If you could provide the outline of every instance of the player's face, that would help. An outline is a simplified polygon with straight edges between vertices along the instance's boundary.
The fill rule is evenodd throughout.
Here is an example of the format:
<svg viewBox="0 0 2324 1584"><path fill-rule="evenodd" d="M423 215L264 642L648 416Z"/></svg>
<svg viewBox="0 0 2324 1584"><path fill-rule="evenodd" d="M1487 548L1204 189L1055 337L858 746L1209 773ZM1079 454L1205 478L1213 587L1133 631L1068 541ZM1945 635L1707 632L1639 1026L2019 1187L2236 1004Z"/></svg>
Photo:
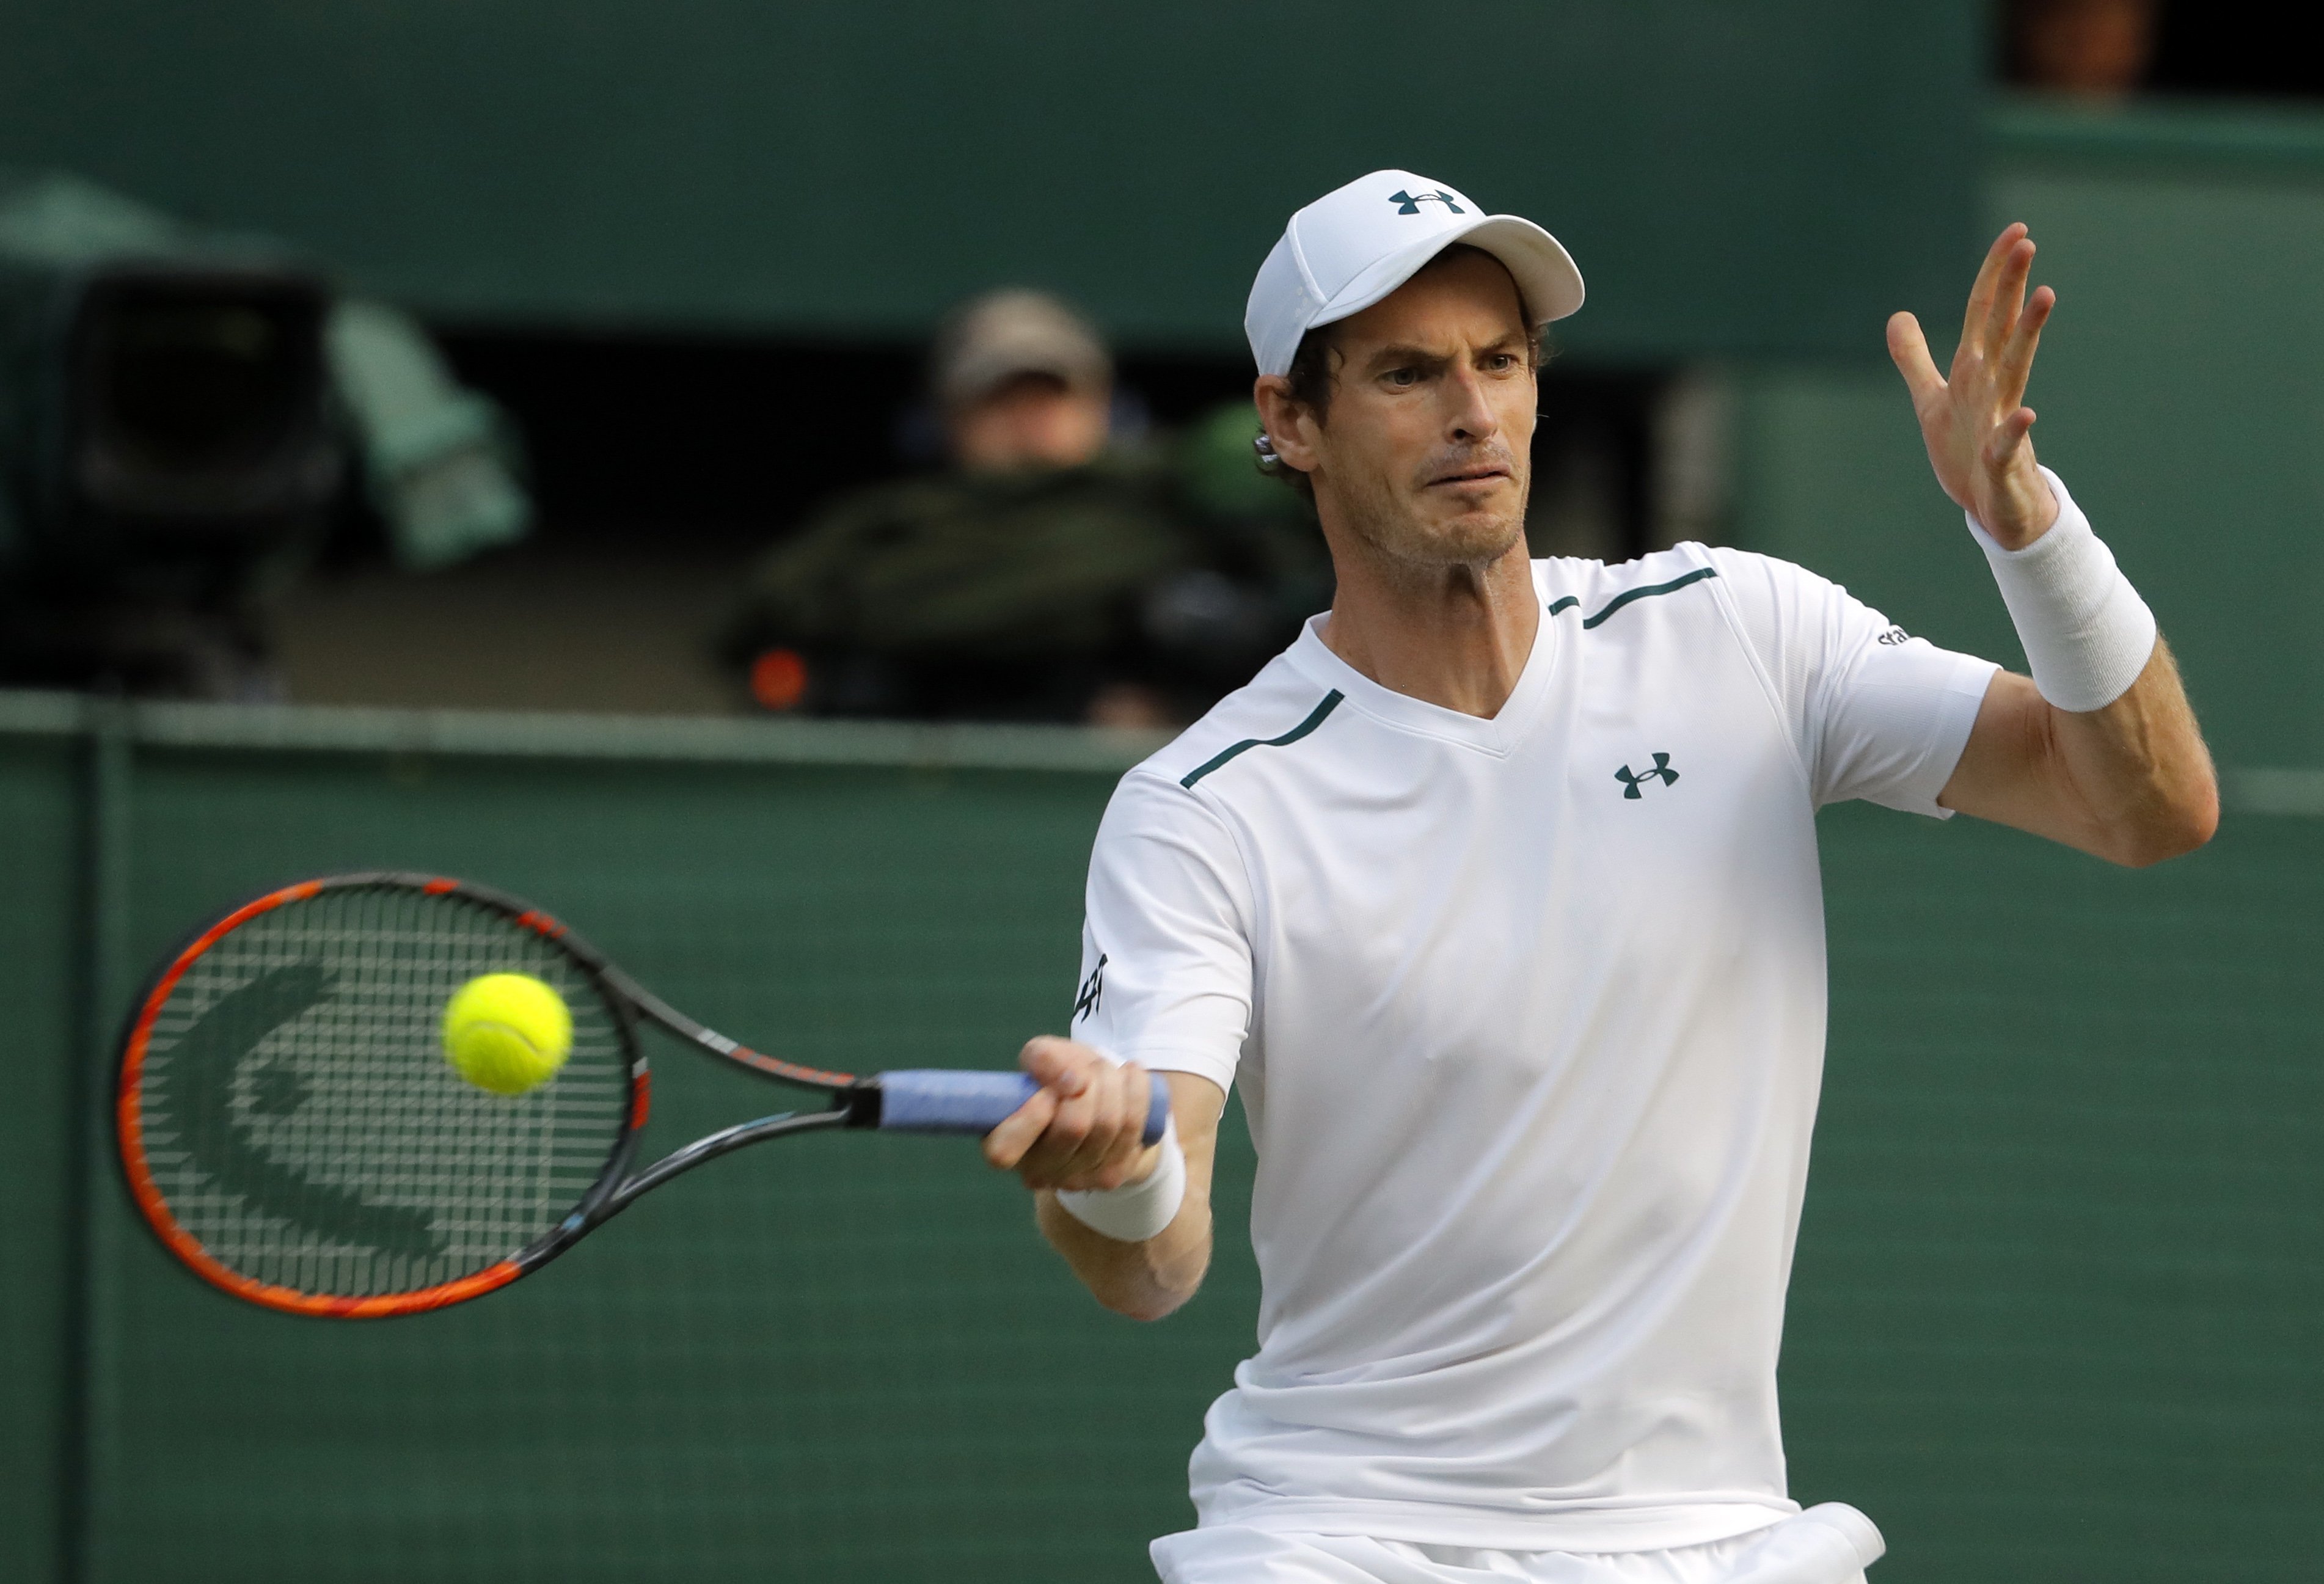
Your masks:
<svg viewBox="0 0 2324 1584"><path fill-rule="evenodd" d="M1423 272L1387 299L1342 323L1336 341L1342 356L1325 422L1311 427L1318 511L1389 557L1417 570L1493 562L1522 542L1537 391L1522 302L1507 270L1489 255L1464 252Z"/></svg>

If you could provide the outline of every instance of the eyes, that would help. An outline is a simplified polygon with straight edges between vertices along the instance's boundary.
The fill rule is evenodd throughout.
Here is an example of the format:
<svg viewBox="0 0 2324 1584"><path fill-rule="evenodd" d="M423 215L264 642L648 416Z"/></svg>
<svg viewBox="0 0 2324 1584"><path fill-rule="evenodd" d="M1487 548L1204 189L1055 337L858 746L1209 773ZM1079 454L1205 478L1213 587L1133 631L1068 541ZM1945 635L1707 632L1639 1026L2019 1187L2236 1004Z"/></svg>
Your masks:
<svg viewBox="0 0 2324 1584"><path fill-rule="evenodd" d="M1379 377L1380 384L1390 390L1401 391L1416 389L1434 375L1443 365L1414 364L1396 366L1383 372ZM1477 363L1478 372L1489 377L1506 377L1522 372L1526 366L1525 361L1515 352L1495 350L1481 356Z"/></svg>

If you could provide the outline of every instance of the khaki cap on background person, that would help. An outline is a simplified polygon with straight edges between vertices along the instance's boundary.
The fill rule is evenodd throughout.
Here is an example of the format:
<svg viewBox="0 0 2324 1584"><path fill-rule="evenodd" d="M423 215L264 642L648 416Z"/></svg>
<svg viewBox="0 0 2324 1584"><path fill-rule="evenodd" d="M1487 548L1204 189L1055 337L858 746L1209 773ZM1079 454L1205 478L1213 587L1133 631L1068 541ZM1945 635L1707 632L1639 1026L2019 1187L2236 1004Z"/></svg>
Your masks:
<svg viewBox="0 0 2324 1584"><path fill-rule="evenodd" d="M1100 392L1111 385L1113 361L1092 326L1057 299L1036 290L1007 288L976 299L954 314L938 333L931 361L931 388L939 404L952 410L975 403L1013 379L1028 375L1052 376L1072 390Z"/></svg>
<svg viewBox="0 0 2324 1584"><path fill-rule="evenodd" d="M1258 272L1248 303L1244 327L1261 375L1286 374L1307 330L1352 316L1387 297L1444 248L1458 244L1477 247L1500 260L1514 279L1531 324L1536 327L1571 315L1583 304L1583 283L1578 269L1557 239L1536 223L1513 215L1489 215L1462 193L1409 171L1388 169L1360 177L1296 211Z"/></svg>

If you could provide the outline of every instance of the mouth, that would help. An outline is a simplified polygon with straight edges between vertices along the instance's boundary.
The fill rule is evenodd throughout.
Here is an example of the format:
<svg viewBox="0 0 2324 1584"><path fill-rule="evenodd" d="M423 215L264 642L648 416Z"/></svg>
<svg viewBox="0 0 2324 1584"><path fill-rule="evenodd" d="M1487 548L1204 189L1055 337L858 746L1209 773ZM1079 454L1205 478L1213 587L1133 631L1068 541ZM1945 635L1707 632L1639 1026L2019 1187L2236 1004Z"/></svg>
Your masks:
<svg viewBox="0 0 2324 1584"><path fill-rule="evenodd" d="M1429 480L1429 487L1473 484L1508 479L1512 475L1507 466L1488 465L1445 473Z"/></svg>

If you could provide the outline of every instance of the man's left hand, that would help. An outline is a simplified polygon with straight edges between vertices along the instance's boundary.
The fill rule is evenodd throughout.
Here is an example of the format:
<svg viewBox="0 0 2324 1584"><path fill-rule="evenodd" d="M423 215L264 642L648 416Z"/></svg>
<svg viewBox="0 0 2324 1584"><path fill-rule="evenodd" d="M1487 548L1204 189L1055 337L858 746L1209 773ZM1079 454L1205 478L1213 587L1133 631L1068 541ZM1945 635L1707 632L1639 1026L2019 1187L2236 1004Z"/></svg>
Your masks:
<svg viewBox="0 0 2324 1584"><path fill-rule="evenodd" d="M2057 298L2048 286L2025 290L2035 250L2024 224L2012 224L1996 241L1982 264L1969 300L1962 333L1949 374L1940 375L1914 315L1899 311L1886 324L1887 346L1910 391L1930 458L1941 486L2006 550L2021 549L2040 537L2057 517L2057 502L2036 467L2029 434L2036 415L2022 402L2040 336Z"/></svg>

